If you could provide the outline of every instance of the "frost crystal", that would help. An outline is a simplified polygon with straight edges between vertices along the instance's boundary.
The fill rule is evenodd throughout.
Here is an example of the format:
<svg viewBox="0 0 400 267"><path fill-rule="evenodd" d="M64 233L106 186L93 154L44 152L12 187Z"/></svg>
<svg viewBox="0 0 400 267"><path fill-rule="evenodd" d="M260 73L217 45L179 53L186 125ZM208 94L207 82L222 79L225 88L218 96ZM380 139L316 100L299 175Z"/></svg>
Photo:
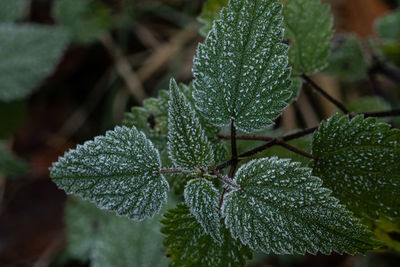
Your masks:
<svg viewBox="0 0 400 267"><path fill-rule="evenodd" d="M188 170L192 170L196 168L212 166L214 159L214 155L212 147L201 126L198 118L195 112L188 102L173 78L170 83L170 93L168 125L168 146L170 158L176 167L182 168Z"/></svg>
<svg viewBox="0 0 400 267"><path fill-rule="evenodd" d="M194 60L194 67L193 71L195 79L194 84L195 90L193 94L196 101L196 106L211 123L221 126L230 124L233 117L238 128L246 132L250 132L263 129L268 126L273 124L273 120L288 104L288 100L292 93L289 88L290 84L287 54L287 46L281 43L283 38L281 7L276 0L257 0L253 1L231 0L228 8L224 8L220 15L221 19L215 21L212 29L206 39L205 43L199 45L197 55Z"/></svg>
<svg viewBox="0 0 400 267"><path fill-rule="evenodd" d="M94 203L100 208L114 211L118 214L137 220L142 220L147 217L151 217L160 210L162 203L167 201L168 184L163 176L156 173L160 168L160 162L159 153L145 136L134 127L130 128L117 126L113 131L108 131L105 136L96 137L93 141L87 141L82 145L78 145L76 149L68 152L55 163L50 170L50 175L54 182L69 194L76 194Z"/></svg>
<svg viewBox="0 0 400 267"><path fill-rule="evenodd" d="M230 229L233 236L254 249L267 253L273 252L279 254L303 254L307 252L315 254L318 250L329 255L333 250L339 253L346 252L352 254L356 252L364 252L380 244L372 239L372 234L351 215L334 197L330 196L330 190L321 187L322 181L318 178L311 176L311 168L300 168L300 163L292 163L288 160L281 160L274 157L254 160L241 167L236 174L235 181L243 190L230 192L226 195L222 209L226 224Z"/></svg>
<svg viewBox="0 0 400 267"><path fill-rule="evenodd" d="M348 116L343 116L336 114L326 122L321 123L318 131L313 135L312 154L319 159L314 164L313 174L318 175L323 180L325 185L332 190L334 195L338 198L351 210L358 215L377 219L381 216L398 219L400 210L400 130L396 129L390 130L390 125L382 123L377 123L375 118L363 119L362 115L358 116L349 121Z"/></svg>
<svg viewBox="0 0 400 267"><path fill-rule="evenodd" d="M218 209L219 193L211 182L203 178L204 179L195 179L190 181L186 186L184 193L185 201L191 212L207 233L211 235L216 241L220 242L221 240L220 227L221 229L220 220L221 220Z"/></svg>

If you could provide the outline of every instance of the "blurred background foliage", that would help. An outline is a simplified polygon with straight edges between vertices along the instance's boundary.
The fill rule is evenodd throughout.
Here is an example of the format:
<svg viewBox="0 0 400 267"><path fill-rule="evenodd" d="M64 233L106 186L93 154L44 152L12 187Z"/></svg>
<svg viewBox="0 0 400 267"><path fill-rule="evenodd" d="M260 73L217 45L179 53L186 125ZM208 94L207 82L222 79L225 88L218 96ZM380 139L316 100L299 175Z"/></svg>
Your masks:
<svg viewBox="0 0 400 267"><path fill-rule="evenodd" d="M157 131L165 131L165 93L170 77L174 76L178 81L188 84L192 78L192 59L197 47L212 26L212 19L217 18L219 9L227 4L226 0L0 0L0 266L165 266L167 263L157 220L148 220L144 223L135 223L113 216L77 199L70 199L49 180L48 166L70 148L121 123L133 119L154 136L155 142L166 142L157 138ZM327 0L335 17L335 35L331 42L328 68L312 77L334 97L342 100L351 111L382 111L400 106L400 0ZM371 227L379 238L385 241L388 247L365 256L331 255L284 256L256 255L251 266L398 266L400 258L400 227L383 219ZM299 128L315 126L322 119L338 111L333 105L312 92L305 85L294 104L277 119L277 127L265 131L273 137ZM275 146L258 156L275 155L292 158L307 165L307 161L295 154ZM305 149L309 147L311 138L306 137L293 141L292 145ZM238 143L240 151L255 146L260 141ZM143 106L132 109L130 115L124 115L132 106ZM400 121L395 119L390 121L399 128Z"/></svg>

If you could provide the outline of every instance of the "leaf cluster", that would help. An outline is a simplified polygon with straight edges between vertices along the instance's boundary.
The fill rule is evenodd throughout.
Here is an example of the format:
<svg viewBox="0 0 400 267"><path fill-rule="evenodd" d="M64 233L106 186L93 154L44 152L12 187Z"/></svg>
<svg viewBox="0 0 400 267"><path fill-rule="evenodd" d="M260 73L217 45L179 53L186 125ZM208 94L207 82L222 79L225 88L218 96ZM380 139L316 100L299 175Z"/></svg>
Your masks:
<svg viewBox="0 0 400 267"><path fill-rule="evenodd" d="M326 71L336 74L349 67L349 80L363 78L369 63L358 40L351 36L331 50L328 42L332 36L332 19L328 5L317 0L307 1L300 0L284 1L270 0L233 0L216 15L211 10L226 3L210 0L205 7L202 19L207 22L216 17L212 25L202 29L203 33L209 28L205 41L198 46L193 67L194 81L188 85L178 84L171 78L168 91L160 91L158 98L147 99L141 107L135 107L125 115L124 124L69 151L51 167L50 174L54 182L69 194L74 194L92 202L100 208L134 220L149 220L159 212L167 199L169 189L173 188L183 201L163 215L161 232L166 235L164 241L171 266L244 266L254 252L285 254L325 253L365 253L382 245L376 238L371 225L381 225L380 220L393 223L399 218L400 137L399 130L362 115L337 114L322 122L319 127L296 134L281 137L261 136L263 144L239 155L238 148L239 132L246 134L243 139L258 139L249 134L266 131L275 124L275 120L297 97L302 85L301 77L320 71L329 65ZM105 266L113 260L122 266L125 259L113 259L120 247L131 247L123 240L117 244L113 238L119 228L128 227L128 220L111 226L97 243L95 266ZM230 131L230 156L225 150L226 143L218 135ZM343 61L347 54L354 55L357 66L344 66ZM312 140L303 135L314 132ZM280 149L267 149L278 144Z"/></svg>

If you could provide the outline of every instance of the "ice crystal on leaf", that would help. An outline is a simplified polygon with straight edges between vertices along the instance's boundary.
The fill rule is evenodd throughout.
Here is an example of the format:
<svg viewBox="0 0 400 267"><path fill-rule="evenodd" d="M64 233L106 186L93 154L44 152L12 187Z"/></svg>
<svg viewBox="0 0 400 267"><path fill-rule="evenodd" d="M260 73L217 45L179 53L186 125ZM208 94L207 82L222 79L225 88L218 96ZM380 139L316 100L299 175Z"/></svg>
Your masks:
<svg viewBox="0 0 400 267"><path fill-rule="evenodd" d="M273 124L273 120L287 105L291 95L289 75L290 71L287 67L287 46L282 43L283 37L281 7L275 0L261 0L249 1L231 0L228 7L221 10L220 19L215 21L212 29L204 43L199 45L197 54L194 60L194 95L196 106L211 123L221 126L230 124L233 118L238 129L248 132L259 130Z"/></svg>
<svg viewBox="0 0 400 267"><path fill-rule="evenodd" d="M300 163L292 163L288 160L282 160L275 157L254 160L242 166L238 171L234 180L243 189L232 191L226 195L222 209L226 224L230 229L233 237L240 239L243 244L249 245L252 249L268 253L273 252L279 254L303 254L307 252L315 254L318 250L327 255L333 251L352 254L359 252L364 252L375 247L380 244L372 238L372 233L356 219L352 217L352 214L339 204L337 199L331 196L329 190L322 187L322 182L319 178L311 176L311 168L300 168Z"/></svg>
<svg viewBox="0 0 400 267"><path fill-rule="evenodd" d="M219 193L218 191L211 182L203 178L191 180L186 186L184 193L185 201L191 212L196 218L197 220L207 233L211 235L216 241L221 242L220 229L221 228L220 221L221 220L218 209Z"/></svg>
<svg viewBox="0 0 400 267"><path fill-rule="evenodd" d="M393 218L399 218L400 206L400 129L390 129L390 125L382 123L377 123L375 118L364 119L361 115L349 120L348 116L343 116L336 114L326 122L322 122L318 130L313 136L312 151L313 155L319 159L314 163L313 173L321 178L326 186L332 190L335 196L357 215L377 219L381 216Z"/></svg>
<svg viewBox="0 0 400 267"><path fill-rule="evenodd" d="M151 217L160 210L162 203L166 202L169 185L163 176L157 173L161 166L158 152L144 134L134 127L130 128L117 126L113 131L108 131L105 136L96 137L93 141L88 141L74 149L69 151L52 166L50 175L55 183L69 194L76 194L94 203L100 208L114 211L118 214L141 221L147 217Z"/></svg>
<svg viewBox="0 0 400 267"><path fill-rule="evenodd" d="M198 118L195 112L187 100L174 80L171 80L170 85L170 96L168 118L168 143L169 155L175 166L183 169L190 170L197 168L210 166L213 162L214 158L212 147L201 126Z"/></svg>

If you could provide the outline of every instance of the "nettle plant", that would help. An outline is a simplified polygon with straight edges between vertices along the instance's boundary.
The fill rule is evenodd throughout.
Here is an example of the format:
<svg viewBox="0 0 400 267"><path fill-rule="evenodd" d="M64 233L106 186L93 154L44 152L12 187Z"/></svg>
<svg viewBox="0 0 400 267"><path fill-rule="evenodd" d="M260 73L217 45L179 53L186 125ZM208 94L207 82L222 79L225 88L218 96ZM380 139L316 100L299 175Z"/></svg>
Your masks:
<svg viewBox="0 0 400 267"><path fill-rule="evenodd" d="M96 204L100 208L138 221L155 216L167 201L169 189L184 197L184 201L163 214L161 233L166 234L164 242L172 266L243 266L252 256L253 251L278 254L333 253L364 253L382 245L366 225L382 219L393 222L399 218L400 196L400 131L373 118L392 114L393 112L354 114L324 91L307 76L324 68L330 49L327 43L332 36L332 20L328 6L315 1L304 0L282 1L285 6L283 13L281 3L276 0L231 0L227 8L223 8L203 43L198 46L193 68L194 80L190 85L178 84L172 78L168 92L162 91L158 97L146 100L143 107L136 107L125 116L124 124L66 153L50 168L52 180L68 193L77 195ZM275 120L297 97L303 80L338 106L343 111L322 122L319 126L279 137L249 135L273 126ZM259 153L274 146L278 146L298 154L308 160L307 164L275 156L257 158ZM312 134L311 153L295 147L287 142ZM266 142L248 151L239 153L237 143L239 139L262 140ZM302 5L307 5L307 12L302 11Z"/></svg>

